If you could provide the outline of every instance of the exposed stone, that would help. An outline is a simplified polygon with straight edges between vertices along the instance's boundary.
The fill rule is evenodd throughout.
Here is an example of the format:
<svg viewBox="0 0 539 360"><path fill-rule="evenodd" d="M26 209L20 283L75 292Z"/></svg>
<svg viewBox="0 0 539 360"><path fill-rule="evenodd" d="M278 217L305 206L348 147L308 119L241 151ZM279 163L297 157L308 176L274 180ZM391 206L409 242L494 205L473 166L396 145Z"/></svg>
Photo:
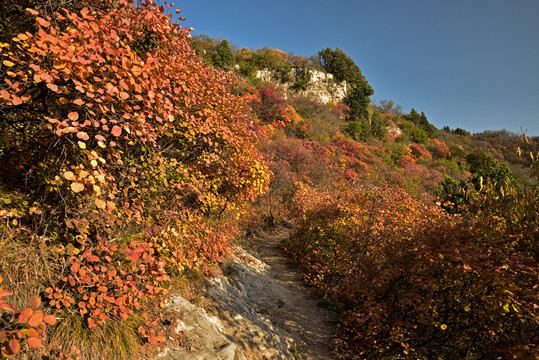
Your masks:
<svg viewBox="0 0 539 360"><path fill-rule="evenodd" d="M326 104L330 102L337 103L341 102L346 95L347 91L347 82L335 82L333 75L322 71L309 69L310 74L310 81L306 85L304 90L297 91L298 94L309 97ZM278 82L278 79L274 71L267 69L257 71L257 77L266 82ZM300 69L292 69L291 74L295 81L298 80L300 73ZM281 84L292 90L294 82Z"/></svg>
<svg viewBox="0 0 539 360"><path fill-rule="evenodd" d="M177 313L179 319L178 324L175 330L178 335L182 331L184 336L189 342L189 348L168 348L159 354L156 359L165 360L247 360L240 347L222 333L223 326L218 318L208 314L205 310L194 305L182 297L176 296L171 299L167 305L169 307Z"/></svg>

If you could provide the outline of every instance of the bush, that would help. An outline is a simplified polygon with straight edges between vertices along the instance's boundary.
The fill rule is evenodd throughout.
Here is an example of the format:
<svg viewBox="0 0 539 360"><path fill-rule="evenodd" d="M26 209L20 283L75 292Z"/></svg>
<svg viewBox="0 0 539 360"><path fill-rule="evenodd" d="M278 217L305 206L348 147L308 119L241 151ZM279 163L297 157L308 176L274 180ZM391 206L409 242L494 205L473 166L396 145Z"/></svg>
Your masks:
<svg viewBox="0 0 539 360"><path fill-rule="evenodd" d="M0 240L15 231L22 231L42 239L43 252L53 254L47 261L48 274L42 297L47 307L78 325L74 331L62 323L54 327L51 339L63 339L63 353L82 340L76 336L94 335L114 324L129 324L138 338L153 343L164 340L153 318L168 291L170 276L194 267L208 272L230 249L229 239L234 235L234 222L222 220L267 189L269 171L255 145L255 119L251 118L241 98L230 94L236 80L232 75L215 70L203 64L190 47L188 30L172 24L158 6L150 1L134 5L125 0L83 3L79 10L62 9L50 16L34 9L26 9L37 31L19 34L12 41L0 44L3 65L0 71L0 147L0 186L7 194L0 202ZM82 357L93 358L95 347L88 347ZM145 321L134 321L143 313L148 314ZM125 353L110 356L116 359L131 356ZM10 269L0 268L2 276Z"/></svg>
<svg viewBox="0 0 539 360"><path fill-rule="evenodd" d="M358 188L339 193L321 192L302 185L295 193L296 214L300 222L296 234L286 242L285 247L303 267L308 283L320 289L328 297L336 297L346 310L341 322L342 333L340 345L351 357L384 359L405 358L497 358L505 354L521 354L520 358L532 358L538 354L536 346L539 327L536 320L537 310L534 305L538 290L535 285L539 270L533 251L533 238L537 237L537 226L508 227L502 217L476 216L469 220L444 214L439 208L418 203L401 190L392 188Z"/></svg>

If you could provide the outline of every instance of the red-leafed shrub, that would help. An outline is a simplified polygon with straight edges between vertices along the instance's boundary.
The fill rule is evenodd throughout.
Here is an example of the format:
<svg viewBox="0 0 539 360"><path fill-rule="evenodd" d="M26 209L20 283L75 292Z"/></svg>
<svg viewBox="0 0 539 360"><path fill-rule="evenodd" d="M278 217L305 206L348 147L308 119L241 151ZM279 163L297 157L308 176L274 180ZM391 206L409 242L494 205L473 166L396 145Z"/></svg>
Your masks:
<svg viewBox="0 0 539 360"><path fill-rule="evenodd" d="M449 158L451 157L451 153L448 146L446 144L443 140L436 139L432 139L432 142L433 146L431 151L434 155L435 157L440 158Z"/></svg>
<svg viewBox="0 0 539 360"><path fill-rule="evenodd" d="M341 322L342 334L339 346L352 358L380 359L497 358L512 354L520 358L533 358L538 355L537 290L536 282L539 272L531 241L538 231L535 225L509 226L503 216L477 215L467 219L445 214L440 208L422 204L397 188L356 188L352 190L321 192L304 185L298 187L293 201L299 225L296 234L285 243L285 247L304 269L307 282L318 288L327 296L338 301L344 309ZM502 205L499 201L492 198L493 204Z"/></svg>
<svg viewBox="0 0 539 360"><path fill-rule="evenodd" d="M242 98L230 93L236 82L235 76L207 67L190 48L188 30L170 22L172 16L151 0L137 2L105 0L101 2L85 1L72 8L58 8L52 15L40 8L24 10L36 29L18 34L12 41L0 44L0 114L0 215L3 232L19 227L42 236L50 253L50 283L46 293L47 304L86 329L123 322L138 314L157 308L167 291L169 275L194 267L210 272L213 264L230 251L229 240L234 234L234 223L226 217L266 190L270 173L255 145L257 124L249 113ZM153 343L163 336L142 324L140 336ZM4 192L16 193L20 200L16 203L3 197ZM126 353L115 353L114 358L129 357ZM65 334L66 342L78 340Z"/></svg>
<svg viewBox="0 0 539 360"><path fill-rule="evenodd" d="M419 160L429 160L432 158L432 154L428 151L425 145L418 143L414 143L410 145L410 148L412 156Z"/></svg>

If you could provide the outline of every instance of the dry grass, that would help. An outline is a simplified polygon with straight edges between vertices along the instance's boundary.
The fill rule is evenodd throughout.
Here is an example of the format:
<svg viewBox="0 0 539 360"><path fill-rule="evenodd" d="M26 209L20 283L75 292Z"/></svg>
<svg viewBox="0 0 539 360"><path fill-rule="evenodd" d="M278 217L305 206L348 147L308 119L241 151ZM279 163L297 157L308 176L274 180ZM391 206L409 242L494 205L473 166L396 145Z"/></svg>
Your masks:
<svg viewBox="0 0 539 360"><path fill-rule="evenodd" d="M100 326L90 329L80 316L75 315L68 315L59 320L57 324L53 329L48 340L48 344L51 349L56 349L68 353L70 349L74 346L80 349L80 358L86 360L124 360L136 358L136 354L141 345L141 340L136 330L142 323L141 319L135 319L131 318L124 322L111 320Z"/></svg>
<svg viewBox="0 0 539 360"><path fill-rule="evenodd" d="M42 247L39 237L27 230L19 227L11 228L0 224L0 274L3 278L2 287L7 290L11 291L14 293L6 299L16 308L23 308L27 306L29 298L34 295L38 295L47 287L50 282L49 275L51 270L47 260L48 254L46 247Z"/></svg>

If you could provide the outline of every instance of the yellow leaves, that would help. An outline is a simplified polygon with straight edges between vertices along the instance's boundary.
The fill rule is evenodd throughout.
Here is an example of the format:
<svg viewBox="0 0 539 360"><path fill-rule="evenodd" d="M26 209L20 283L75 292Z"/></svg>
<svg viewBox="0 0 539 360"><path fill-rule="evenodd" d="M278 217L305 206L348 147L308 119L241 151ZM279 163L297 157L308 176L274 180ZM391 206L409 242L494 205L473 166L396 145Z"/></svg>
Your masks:
<svg viewBox="0 0 539 360"><path fill-rule="evenodd" d="M66 64L64 63L58 63L58 62L53 65L53 68L60 71L66 69Z"/></svg>
<svg viewBox="0 0 539 360"><path fill-rule="evenodd" d="M66 171L63 175L65 179L71 181L75 179L75 174L71 171Z"/></svg>
<svg viewBox="0 0 539 360"><path fill-rule="evenodd" d="M4 43L0 42L0 49L4 48L8 48L11 46L7 43Z"/></svg>
<svg viewBox="0 0 539 360"><path fill-rule="evenodd" d="M11 67L15 65L15 63L9 60L3 60L2 64L8 67Z"/></svg>
<svg viewBox="0 0 539 360"><path fill-rule="evenodd" d="M86 143L82 142L83 141L78 141L78 145L81 149L85 150L86 148Z"/></svg>
<svg viewBox="0 0 539 360"><path fill-rule="evenodd" d="M441 330L445 330L444 331L449 327L445 324L443 324L440 326Z"/></svg>
<svg viewBox="0 0 539 360"><path fill-rule="evenodd" d="M82 192L85 188L83 184L76 182L75 182L71 184L71 188L73 192L77 193Z"/></svg>

